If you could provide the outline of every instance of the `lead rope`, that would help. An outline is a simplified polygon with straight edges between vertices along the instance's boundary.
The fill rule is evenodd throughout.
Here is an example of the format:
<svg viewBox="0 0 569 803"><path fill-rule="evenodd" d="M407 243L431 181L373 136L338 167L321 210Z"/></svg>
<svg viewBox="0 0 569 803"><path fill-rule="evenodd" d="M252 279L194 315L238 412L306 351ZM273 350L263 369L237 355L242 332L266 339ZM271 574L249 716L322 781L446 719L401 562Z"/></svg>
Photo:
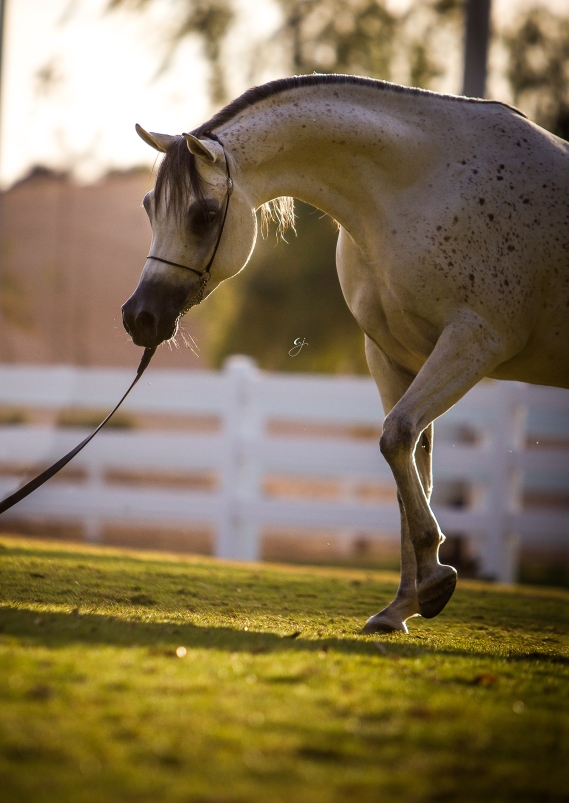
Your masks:
<svg viewBox="0 0 569 803"><path fill-rule="evenodd" d="M146 348L143 355L134 380L126 392L115 407L97 427L92 433L73 449L36 477L27 483L21 488L0 502L0 515L8 510L33 492L58 472L78 454L93 438L111 418L138 382L149 364L156 350L155 348Z"/></svg>

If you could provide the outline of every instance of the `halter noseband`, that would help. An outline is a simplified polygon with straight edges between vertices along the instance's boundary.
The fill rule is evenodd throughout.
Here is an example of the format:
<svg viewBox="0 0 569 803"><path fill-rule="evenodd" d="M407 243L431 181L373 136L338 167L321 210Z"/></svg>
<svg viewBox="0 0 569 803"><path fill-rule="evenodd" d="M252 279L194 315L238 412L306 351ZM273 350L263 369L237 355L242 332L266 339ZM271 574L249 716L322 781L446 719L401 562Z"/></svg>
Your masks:
<svg viewBox="0 0 569 803"><path fill-rule="evenodd" d="M227 154L223 145L217 136L212 132L206 132L207 137L212 139L218 142L222 148L225 159L226 175L226 198L225 207L221 224L213 251L209 260L205 268L201 271L194 268L159 257L152 255L148 255L147 258L187 270L191 271L197 274L200 279L200 282L193 297L190 300L189 305L186 310L198 303L202 300L204 295L206 286L210 278L210 270L213 264L221 240L228 211L230 197L233 191L233 181L231 177Z"/></svg>

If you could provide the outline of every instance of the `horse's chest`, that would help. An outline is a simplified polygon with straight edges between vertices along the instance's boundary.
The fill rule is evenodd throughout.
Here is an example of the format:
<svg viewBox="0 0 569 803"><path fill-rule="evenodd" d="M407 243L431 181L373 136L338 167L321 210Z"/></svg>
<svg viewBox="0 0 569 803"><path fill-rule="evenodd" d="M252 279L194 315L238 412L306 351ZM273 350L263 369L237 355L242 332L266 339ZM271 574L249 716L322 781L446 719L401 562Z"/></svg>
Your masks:
<svg viewBox="0 0 569 803"><path fill-rule="evenodd" d="M428 300L425 296L425 288L411 280L402 284L393 280L393 275L376 263L374 271L364 261L345 235L338 240L337 263L340 282L347 304L361 328L384 352L400 365L414 372L418 371L434 347L441 329L428 313Z"/></svg>
<svg viewBox="0 0 569 803"><path fill-rule="evenodd" d="M418 372L436 344L440 331L430 320L409 308L400 303L390 294L389 290L385 289L374 298L373 306L366 303L355 303L354 316L365 333L380 347L382 351L403 367L413 372Z"/></svg>

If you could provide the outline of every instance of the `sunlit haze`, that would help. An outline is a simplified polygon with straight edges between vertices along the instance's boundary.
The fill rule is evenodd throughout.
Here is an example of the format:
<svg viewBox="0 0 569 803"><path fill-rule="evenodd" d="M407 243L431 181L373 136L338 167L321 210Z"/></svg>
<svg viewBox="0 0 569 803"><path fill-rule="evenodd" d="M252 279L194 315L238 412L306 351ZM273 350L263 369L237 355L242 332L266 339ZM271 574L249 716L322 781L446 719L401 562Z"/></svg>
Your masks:
<svg viewBox="0 0 569 803"><path fill-rule="evenodd" d="M79 179L89 181L109 169L152 163L155 155L135 136L134 125L136 121L151 129L176 133L197 125L211 112L207 92L208 68L201 56L199 41L186 41L177 49L168 71L159 73L167 52L161 37L175 4L168 1L151 4L143 15L125 12L104 13L109 0L7 0L2 108L1 181L7 186L38 163L61 169L71 169ZM274 14L267 3L267 10L248 31L250 35L269 25Z"/></svg>

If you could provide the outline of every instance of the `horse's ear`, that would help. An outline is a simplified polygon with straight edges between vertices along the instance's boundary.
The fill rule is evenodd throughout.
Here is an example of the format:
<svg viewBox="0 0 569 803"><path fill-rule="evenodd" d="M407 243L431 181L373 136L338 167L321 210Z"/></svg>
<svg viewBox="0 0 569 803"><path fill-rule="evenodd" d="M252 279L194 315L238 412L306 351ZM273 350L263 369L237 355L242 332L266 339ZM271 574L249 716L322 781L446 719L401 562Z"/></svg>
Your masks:
<svg viewBox="0 0 569 803"><path fill-rule="evenodd" d="M201 140L189 133L184 133L183 135L187 142L188 148L193 155L202 158L209 163L212 164L216 161L218 155L213 142L208 142Z"/></svg>
<svg viewBox="0 0 569 803"><path fill-rule="evenodd" d="M137 123L135 127L137 134L142 138L144 142L160 152L166 152L168 147L176 138L175 136L146 131Z"/></svg>

